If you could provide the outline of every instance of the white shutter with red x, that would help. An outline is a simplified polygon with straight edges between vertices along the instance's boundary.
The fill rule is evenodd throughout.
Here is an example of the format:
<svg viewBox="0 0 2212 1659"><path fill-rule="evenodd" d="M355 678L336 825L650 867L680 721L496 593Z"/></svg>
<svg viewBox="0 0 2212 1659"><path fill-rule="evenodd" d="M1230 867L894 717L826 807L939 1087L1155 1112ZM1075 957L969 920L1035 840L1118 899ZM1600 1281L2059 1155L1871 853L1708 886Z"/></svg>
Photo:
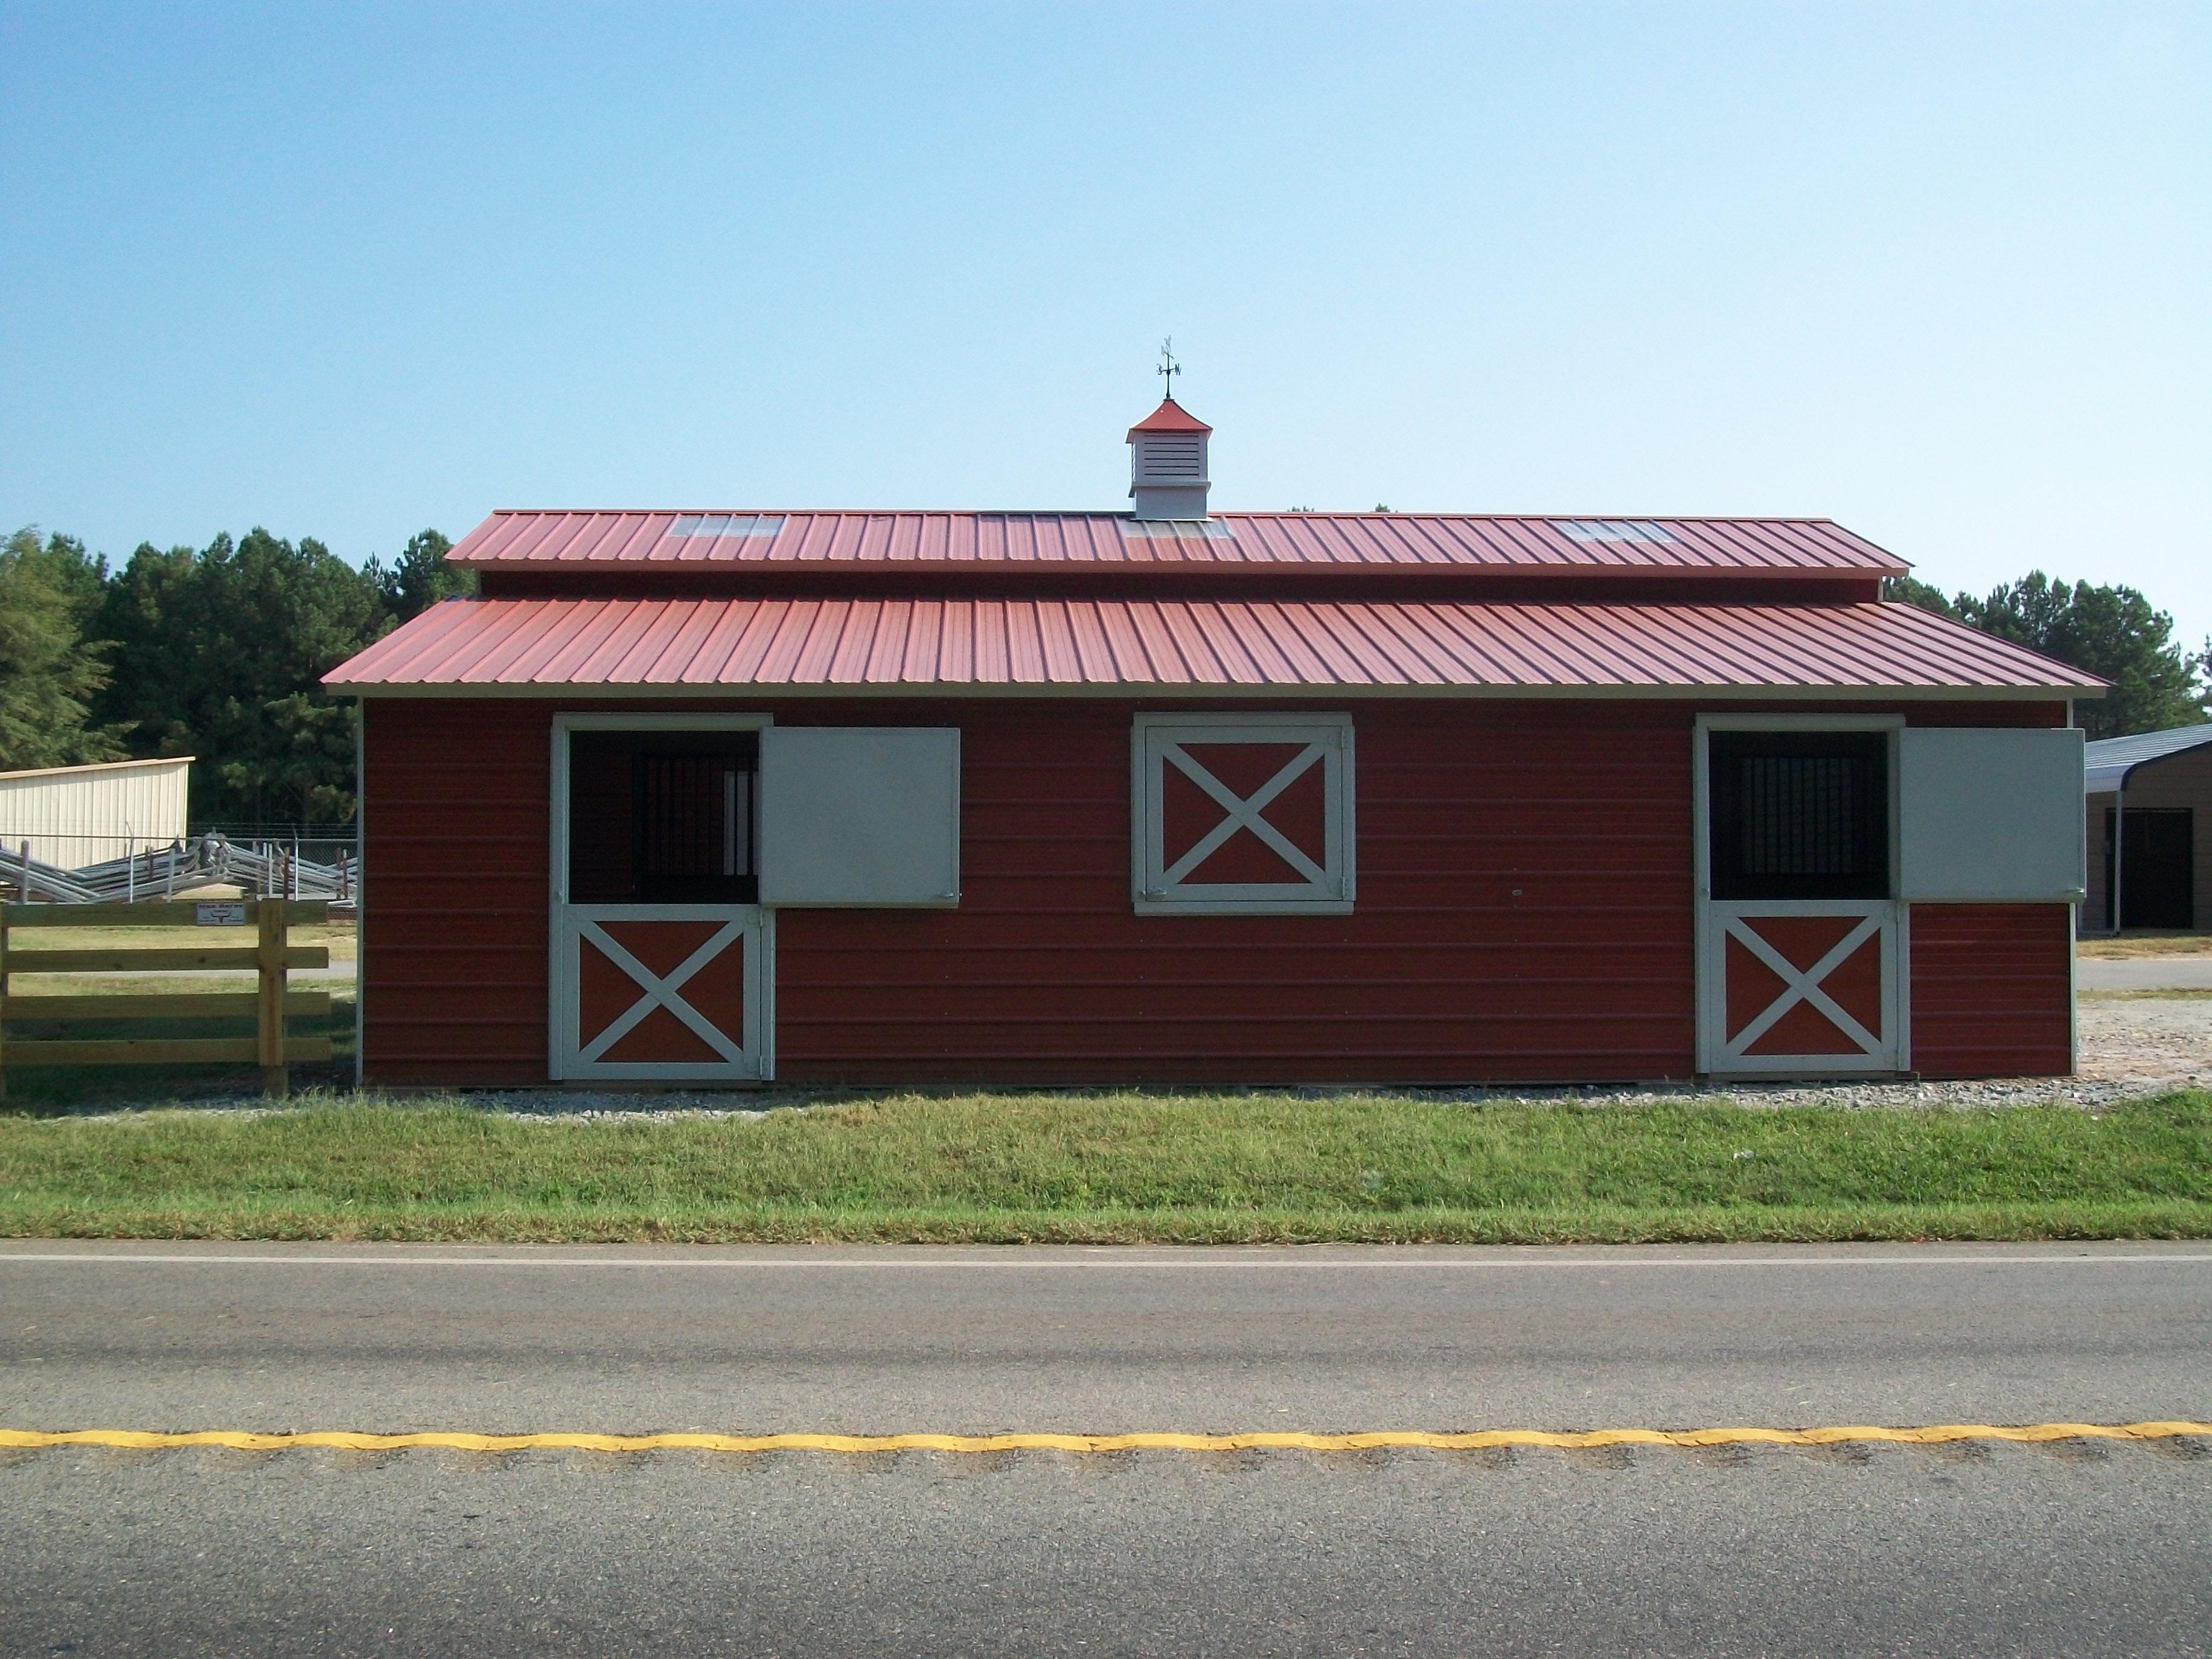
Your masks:
<svg viewBox="0 0 2212 1659"><path fill-rule="evenodd" d="M1352 726L1348 715L1261 714L1139 715L1133 739L1133 876L1135 908L1141 914L1271 913L1342 913L1351 910L1354 895Z"/></svg>

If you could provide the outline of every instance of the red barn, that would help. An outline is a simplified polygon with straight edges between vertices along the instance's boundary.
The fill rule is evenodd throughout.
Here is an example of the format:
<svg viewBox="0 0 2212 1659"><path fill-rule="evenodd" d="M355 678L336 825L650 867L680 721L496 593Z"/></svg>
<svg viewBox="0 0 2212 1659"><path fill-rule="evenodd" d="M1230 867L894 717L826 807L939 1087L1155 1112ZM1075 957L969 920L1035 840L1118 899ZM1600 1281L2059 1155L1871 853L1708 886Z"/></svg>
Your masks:
<svg viewBox="0 0 2212 1659"><path fill-rule="evenodd" d="M1776 1075L2062 1073L2072 1066L2073 906L2083 886L2082 749L2069 702L2100 688L2079 672L1879 594L1902 562L1826 520L1206 512L1207 428L1170 402L1132 433L1133 513L560 511L495 513L451 556L481 577L481 597L439 605L337 669L328 684L362 699L362 1078L374 1085L528 1085L556 1081L1095 1084L1465 1083Z"/></svg>

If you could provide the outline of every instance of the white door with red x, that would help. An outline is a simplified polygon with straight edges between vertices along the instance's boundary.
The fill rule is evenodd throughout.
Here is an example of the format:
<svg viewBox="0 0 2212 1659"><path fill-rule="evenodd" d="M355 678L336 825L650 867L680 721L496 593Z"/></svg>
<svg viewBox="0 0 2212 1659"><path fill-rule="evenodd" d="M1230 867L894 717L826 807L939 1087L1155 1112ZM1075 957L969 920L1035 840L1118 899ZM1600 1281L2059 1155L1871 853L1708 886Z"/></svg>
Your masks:
<svg viewBox="0 0 2212 1659"><path fill-rule="evenodd" d="M1796 1075L1895 1072L1905 1064L1904 906L1892 901L1707 901L1703 902L1699 1003L1699 1070L1716 1074Z"/></svg>
<svg viewBox="0 0 2212 1659"><path fill-rule="evenodd" d="M769 914L757 906L566 904L556 906L554 1076L566 1079L726 1082L767 1076L765 1011Z"/></svg>

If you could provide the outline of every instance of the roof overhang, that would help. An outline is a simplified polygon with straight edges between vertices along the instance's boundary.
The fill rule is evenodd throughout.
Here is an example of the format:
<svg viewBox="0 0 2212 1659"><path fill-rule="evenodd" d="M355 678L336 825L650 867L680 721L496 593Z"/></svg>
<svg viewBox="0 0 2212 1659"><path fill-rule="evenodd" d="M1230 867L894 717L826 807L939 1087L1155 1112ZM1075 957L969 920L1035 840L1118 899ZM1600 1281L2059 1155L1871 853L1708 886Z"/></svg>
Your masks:
<svg viewBox="0 0 2212 1659"><path fill-rule="evenodd" d="M77 775L111 774L131 769L145 769L189 765L197 757L190 755L82 763L58 767L27 769L0 772L0 781Z"/></svg>
<svg viewBox="0 0 2212 1659"><path fill-rule="evenodd" d="M2212 745L2212 726L2206 726L2203 735L2153 753L2141 754L2101 765L2091 761L2085 771L2086 790L2090 794L2113 793L2124 789L2135 773ZM2114 739L2108 742L2124 743L2127 739ZM2089 746L2093 750L2100 745L2094 744Z"/></svg>
<svg viewBox="0 0 2212 1659"><path fill-rule="evenodd" d="M1302 698L1328 697L2054 701L2102 695L2102 683L2021 648L1910 605L1509 605L1110 599L753 598L456 600L433 607L325 677L333 690L367 696L597 697L920 696Z"/></svg>
<svg viewBox="0 0 2212 1659"><path fill-rule="evenodd" d="M1728 686L1597 687L1506 686L1458 687L1347 686L1105 685L889 684L686 686L529 683L333 685L335 693L362 700L566 701L755 704L767 700L848 701L859 700L1066 701L1250 702L1510 701L1659 702L1862 707L1899 703L2051 703L2065 700L2059 691L1923 686L1781 689Z"/></svg>

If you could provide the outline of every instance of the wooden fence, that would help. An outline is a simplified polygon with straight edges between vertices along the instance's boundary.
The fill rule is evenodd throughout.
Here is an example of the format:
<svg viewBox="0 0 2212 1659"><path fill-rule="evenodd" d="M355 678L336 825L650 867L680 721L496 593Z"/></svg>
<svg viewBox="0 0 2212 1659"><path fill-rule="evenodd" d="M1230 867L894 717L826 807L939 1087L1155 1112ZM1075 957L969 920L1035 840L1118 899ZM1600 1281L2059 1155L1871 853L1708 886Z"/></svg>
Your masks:
<svg viewBox="0 0 2212 1659"><path fill-rule="evenodd" d="M289 1036L288 1019L328 1016L329 994L289 990L289 969L328 966L328 947L290 945L291 925L324 921L330 908L325 901L264 899L107 904L0 902L0 1098L9 1066L257 1063L265 1094L287 1093L289 1063L330 1060L330 1037ZM185 973L255 969L257 986L251 991L15 994L10 988L10 975L22 974L112 974L144 970ZM16 1039L10 1028L32 1024L249 1018L257 1023L253 1036L59 1039ZM9 936L15 928L144 928L149 926L179 928L179 945L15 949ZM251 927L252 945L216 945L204 942L208 930ZM187 928L199 934L199 941L182 943Z"/></svg>

